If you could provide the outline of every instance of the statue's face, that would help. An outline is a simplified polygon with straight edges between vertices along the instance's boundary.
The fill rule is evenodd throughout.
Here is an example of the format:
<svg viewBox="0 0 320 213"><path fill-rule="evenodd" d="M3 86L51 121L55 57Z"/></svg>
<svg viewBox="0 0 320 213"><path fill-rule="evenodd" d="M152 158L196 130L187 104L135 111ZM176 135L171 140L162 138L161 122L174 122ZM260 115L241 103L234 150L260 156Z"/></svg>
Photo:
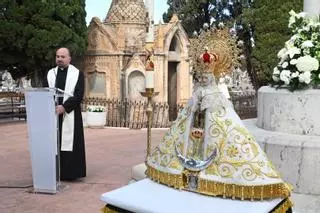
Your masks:
<svg viewBox="0 0 320 213"><path fill-rule="evenodd" d="M202 78L202 82L205 86L206 85L209 83L209 77L207 76L203 76Z"/></svg>
<svg viewBox="0 0 320 213"><path fill-rule="evenodd" d="M201 77L200 75L199 82L202 86L206 86L210 84L211 80L210 74L203 74Z"/></svg>

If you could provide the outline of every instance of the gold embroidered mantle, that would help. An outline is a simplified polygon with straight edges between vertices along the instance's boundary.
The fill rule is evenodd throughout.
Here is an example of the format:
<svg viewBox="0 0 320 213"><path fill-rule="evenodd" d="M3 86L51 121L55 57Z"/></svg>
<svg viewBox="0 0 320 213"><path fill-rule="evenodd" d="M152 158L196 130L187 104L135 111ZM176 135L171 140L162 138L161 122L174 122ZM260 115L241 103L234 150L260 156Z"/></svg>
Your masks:
<svg viewBox="0 0 320 213"><path fill-rule="evenodd" d="M191 136L192 123L197 101L191 100L182 112L179 114L177 119L170 129L149 157L147 161L147 176L153 180L175 188L189 190L208 195L215 196L229 197L235 199L262 200L278 198L286 198L290 196L291 187L282 180L272 164L267 158L265 154L252 136L243 125L240 119L231 107L221 107L220 110L214 112L206 111L205 118L204 139L201 146L203 147L204 153L202 157L207 158L215 150L217 150L217 155L212 163L202 171L196 172L189 171L182 165L177 156L175 149L178 149L186 158L201 159L201 155L195 155L195 147L197 151L200 143Z"/></svg>

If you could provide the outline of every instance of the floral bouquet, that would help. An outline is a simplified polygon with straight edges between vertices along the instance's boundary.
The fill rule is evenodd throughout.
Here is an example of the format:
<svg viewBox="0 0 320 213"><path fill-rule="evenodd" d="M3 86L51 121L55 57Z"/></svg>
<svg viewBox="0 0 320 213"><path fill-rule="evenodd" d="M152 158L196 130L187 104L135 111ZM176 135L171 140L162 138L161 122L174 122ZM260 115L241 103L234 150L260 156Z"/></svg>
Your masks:
<svg viewBox="0 0 320 213"><path fill-rule="evenodd" d="M320 71L319 67L320 55L320 21L315 17L310 17L304 12L298 14L291 10L288 28L292 30L293 36L285 43L285 47L279 51L278 56L280 59L280 63L274 68L272 77L274 82L272 84L280 87L284 85L291 91L299 89L309 88L311 86L315 86L320 85Z"/></svg>
<svg viewBox="0 0 320 213"><path fill-rule="evenodd" d="M87 107L87 111L90 112L105 112L106 110L104 106L94 105L90 105Z"/></svg>

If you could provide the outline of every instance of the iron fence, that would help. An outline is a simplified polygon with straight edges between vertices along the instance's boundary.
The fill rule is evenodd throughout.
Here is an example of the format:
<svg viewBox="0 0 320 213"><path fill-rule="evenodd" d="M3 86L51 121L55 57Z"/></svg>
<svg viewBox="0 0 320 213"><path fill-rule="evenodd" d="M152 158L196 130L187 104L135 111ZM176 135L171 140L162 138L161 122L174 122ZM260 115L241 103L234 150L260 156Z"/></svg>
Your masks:
<svg viewBox="0 0 320 213"><path fill-rule="evenodd" d="M15 118L22 119L26 119L25 103L24 99L24 95L23 93L11 92L0 92L0 119L9 119L11 120Z"/></svg>
<svg viewBox="0 0 320 213"><path fill-rule="evenodd" d="M247 91L245 92L230 92L230 96L235 110L241 119L257 118L257 99L256 92L254 91Z"/></svg>
<svg viewBox="0 0 320 213"><path fill-rule="evenodd" d="M99 105L104 106L107 110L107 121L105 125L115 127L126 127L134 129L147 128L147 114L146 116L147 102L145 101L133 101L126 99L122 100L116 99L109 99L101 98L89 97L84 99L82 107L85 112L88 105ZM253 118L257 116L256 103L256 96L254 92L244 92L246 93L231 92L231 100L233 103L236 112L237 112L241 119ZM176 118L170 118L170 114L169 110L176 110L177 113L184 107L181 103L169 109L169 105L165 102L154 102L153 105L153 113L152 128L163 128L170 127L172 122Z"/></svg>
<svg viewBox="0 0 320 213"><path fill-rule="evenodd" d="M126 99L122 100L116 99L110 99L91 97L83 99L82 108L85 112L88 105L101 105L107 108L107 118L106 125L114 127L126 127L134 129L147 128L147 118L146 113L147 105L147 101L133 101ZM242 119L254 118L257 117L257 99L255 91L248 91L246 92L230 92L231 100L235 110ZM181 103L171 107L165 102L157 102L153 104L153 113L152 128L161 128L170 127L173 120L175 120L175 117L179 112L184 107ZM19 116L25 117L25 112L24 108L20 108L13 105L13 98L19 98L19 106L24 98L23 94L13 93L0 93L0 98L6 98L11 100L9 104L5 104L6 108L5 110L0 103L0 118ZM171 111L177 112L175 114Z"/></svg>

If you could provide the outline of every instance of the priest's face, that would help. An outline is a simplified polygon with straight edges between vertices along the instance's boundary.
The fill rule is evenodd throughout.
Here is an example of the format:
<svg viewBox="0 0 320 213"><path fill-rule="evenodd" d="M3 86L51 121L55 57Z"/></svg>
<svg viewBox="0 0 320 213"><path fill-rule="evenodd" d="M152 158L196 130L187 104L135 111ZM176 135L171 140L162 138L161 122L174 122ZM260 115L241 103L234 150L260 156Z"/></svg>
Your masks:
<svg viewBox="0 0 320 213"><path fill-rule="evenodd" d="M57 50L56 55L56 62L57 66L61 68L65 68L65 67L69 66L69 65L71 61L70 53L68 49L66 48L61 48Z"/></svg>

